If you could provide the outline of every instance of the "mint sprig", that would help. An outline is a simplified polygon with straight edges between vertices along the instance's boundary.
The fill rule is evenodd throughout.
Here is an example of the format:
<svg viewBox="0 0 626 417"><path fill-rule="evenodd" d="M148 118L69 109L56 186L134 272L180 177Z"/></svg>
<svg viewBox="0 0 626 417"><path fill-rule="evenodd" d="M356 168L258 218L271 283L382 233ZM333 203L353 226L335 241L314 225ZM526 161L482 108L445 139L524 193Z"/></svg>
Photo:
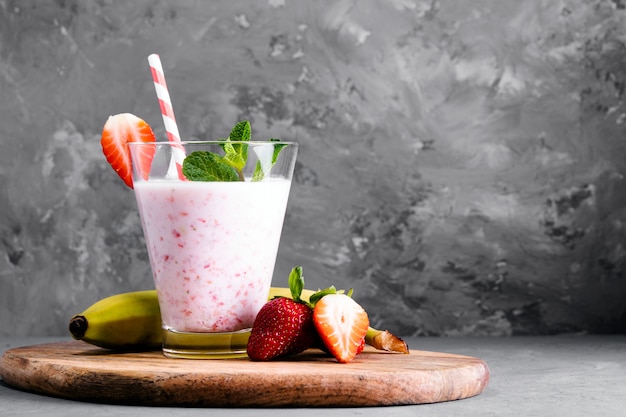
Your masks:
<svg viewBox="0 0 626 417"><path fill-rule="evenodd" d="M248 159L248 150L249 144L245 143L250 141L251 135L251 126L248 120L238 122L232 129L229 136L221 146L224 156L208 151L195 151L188 155L183 162L182 172L188 180L195 181L245 181L243 171ZM275 144L271 154L265 155L266 152L258 151L259 147L255 149L258 159L251 181L262 181L275 164L279 154L286 144ZM281 141L278 139L270 139L270 141Z"/></svg>

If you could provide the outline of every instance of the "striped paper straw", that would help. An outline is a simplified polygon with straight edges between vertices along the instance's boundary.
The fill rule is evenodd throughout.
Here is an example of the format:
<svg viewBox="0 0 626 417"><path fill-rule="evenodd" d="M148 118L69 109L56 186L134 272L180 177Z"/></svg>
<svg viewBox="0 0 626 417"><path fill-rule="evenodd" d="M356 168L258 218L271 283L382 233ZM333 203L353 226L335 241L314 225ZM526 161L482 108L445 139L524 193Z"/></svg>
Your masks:
<svg viewBox="0 0 626 417"><path fill-rule="evenodd" d="M150 54L148 59L155 88L161 111L162 116L169 142L180 142L181 140L176 121L170 97L160 59L159 54ZM182 166L185 155L184 150L182 146L172 146L172 157L169 168L168 175L172 177L178 176L179 179L184 180L185 178L182 172Z"/></svg>

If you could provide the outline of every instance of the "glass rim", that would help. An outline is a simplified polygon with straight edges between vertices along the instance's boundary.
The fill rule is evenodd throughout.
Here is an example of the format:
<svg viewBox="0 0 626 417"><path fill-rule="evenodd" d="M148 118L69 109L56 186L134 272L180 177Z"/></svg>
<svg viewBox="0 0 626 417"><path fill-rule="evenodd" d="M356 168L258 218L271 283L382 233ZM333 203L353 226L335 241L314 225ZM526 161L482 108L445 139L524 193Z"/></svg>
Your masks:
<svg viewBox="0 0 626 417"><path fill-rule="evenodd" d="M129 145L168 145L172 146L185 145L221 145L227 143L237 145L247 144L248 145L277 145L275 144L298 146L298 142L280 140L274 141L263 141L259 140L243 141L230 141L225 139L223 140L203 140L181 141L154 141L150 142L138 141L130 141L126 143Z"/></svg>

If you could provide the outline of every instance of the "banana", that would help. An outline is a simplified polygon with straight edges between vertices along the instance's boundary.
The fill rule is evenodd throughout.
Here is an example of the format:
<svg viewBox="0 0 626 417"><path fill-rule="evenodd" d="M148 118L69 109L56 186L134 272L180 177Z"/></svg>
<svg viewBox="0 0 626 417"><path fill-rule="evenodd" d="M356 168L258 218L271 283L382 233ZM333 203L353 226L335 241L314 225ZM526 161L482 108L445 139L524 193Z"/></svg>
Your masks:
<svg viewBox="0 0 626 417"><path fill-rule="evenodd" d="M81 340L100 347L111 349L134 350L143 350L160 348L162 342L160 309L157 299L156 290L147 290L113 295L98 301L81 313L74 316L69 323L69 331L74 339Z"/></svg>
<svg viewBox="0 0 626 417"><path fill-rule="evenodd" d="M160 349L162 344L161 319L156 290L145 290L114 295L100 300L89 307L83 312L72 317L69 323L69 331L74 339L81 340L99 347L116 350L127 350L140 351ZM408 348L405 342L386 330L382 331L369 327L366 337L366 343L380 350L408 353ZM268 299L276 297L292 297L289 287L271 287ZM301 299L308 302L310 297L316 291L303 289Z"/></svg>

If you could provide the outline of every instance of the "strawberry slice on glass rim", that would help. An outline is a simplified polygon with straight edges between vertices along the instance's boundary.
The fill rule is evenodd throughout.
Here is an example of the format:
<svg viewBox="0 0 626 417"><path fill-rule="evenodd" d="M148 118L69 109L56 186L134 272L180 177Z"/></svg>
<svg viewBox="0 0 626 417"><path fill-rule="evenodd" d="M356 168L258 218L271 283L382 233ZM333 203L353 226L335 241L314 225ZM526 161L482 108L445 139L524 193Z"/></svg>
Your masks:
<svg viewBox="0 0 626 417"><path fill-rule="evenodd" d="M130 151L127 145L128 142L156 142L155 136L149 124L140 118L130 113L121 113L109 117L104 126L101 137L101 144L104 156L114 170L125 183L128 187L133 188L132 171L133 168L130 155ZM142 148L142 154L139 160L139 166L135 167L141 174L143 178L147 180L150 171L150 167L156 150L156 146L147 146Z"/></svg>

